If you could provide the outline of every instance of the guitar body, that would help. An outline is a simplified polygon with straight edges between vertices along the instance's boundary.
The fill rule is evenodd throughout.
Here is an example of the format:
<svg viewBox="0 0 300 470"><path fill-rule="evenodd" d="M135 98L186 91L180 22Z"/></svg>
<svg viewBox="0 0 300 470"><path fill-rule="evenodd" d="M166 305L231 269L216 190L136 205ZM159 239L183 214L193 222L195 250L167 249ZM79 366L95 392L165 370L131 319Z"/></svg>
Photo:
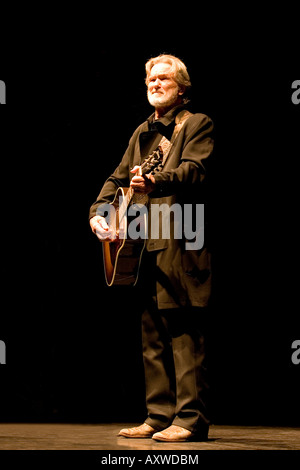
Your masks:
<svg viewBox="0 0 300 470"><path fill-rule="evenodd" d="M138 279L138 275L143 251L145 247L147 235L147 211L141 209L147 207L148 201L148 196L140 193L136 193L130 188L125 188L119 187L111 204L113 206L107 218L107 222L116 235L115 239L111 241L102 241L103 256L105 276L108 286L117 285L135 285ZM159 146L140 166L137 174L141 176L151 172L152 174L157 171L162 167L162 161L163 153ZM131 221L133 223L134 231L129 230ZM135 214L128 217L128 213ZM135 234L130 238L130 233Z"/></svg>
<svg viewBox="0 0 300 470"><path fill-rule="evenodd" d="M120 238L119 237L114 241L102 241L104 267L106 282L108 286L117 285L135 285L138 279L138 275L143 251L145 247L146 238L131 239L128 233L128 225L131 221L126 214L122 219L122 227L119 227L119 203L120 197L124 199L129 189L120 187L117 191L113 202L111 203L114 207L114 220L109 220L109 225L114 227L117 234L121 231L127 236ZM148 201L148 197L143 195L142 199L135 200L134 196L131 205L137 203L144 204ZM147 222L145 214L140 217L138 222L146 227Z"/></svg>

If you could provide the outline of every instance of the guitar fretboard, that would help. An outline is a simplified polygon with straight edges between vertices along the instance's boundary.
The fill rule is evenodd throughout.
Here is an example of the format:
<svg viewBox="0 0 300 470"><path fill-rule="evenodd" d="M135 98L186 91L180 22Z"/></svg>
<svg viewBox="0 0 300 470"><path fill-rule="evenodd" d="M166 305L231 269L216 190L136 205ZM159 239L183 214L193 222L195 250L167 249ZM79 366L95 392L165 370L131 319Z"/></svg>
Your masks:
<svg viewBox="0 0 300 470"><path fill-rule="evenodd" d="M135 176L141 176L151 171L156 169L161 166L162 156L162 151L160 147L156 150L143 162L143 163L138 169ZM134 191L130 186L119 208L119 221L121 221L125 215L128 207L134 195Z"/></svg>
<svg viewBox="0 0 300 470"><path fill-rule="evenodd" d="M123 218L127 211L127 209L129 205L134 194L134 190L130 187L127 192L119 208L119 221L121 222Z"/></svg>

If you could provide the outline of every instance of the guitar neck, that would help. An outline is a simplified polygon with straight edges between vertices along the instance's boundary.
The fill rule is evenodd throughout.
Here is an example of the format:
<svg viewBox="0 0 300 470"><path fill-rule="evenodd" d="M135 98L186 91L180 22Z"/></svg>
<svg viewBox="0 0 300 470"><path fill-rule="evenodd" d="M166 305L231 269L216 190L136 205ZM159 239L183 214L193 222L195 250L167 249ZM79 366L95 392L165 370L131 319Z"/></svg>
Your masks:
<svg viewBox="0 0 300 470"><path fill-rule="evenodd" d="M130 187L129 188L119 209L119 220L121 221L126 213L128 207L134 194L134 190ZM142 176L142 171L141 167L138 167L138 169L136 173L136 176Z"/></svg>
<svg viewBox="0 0 300 470"><path fill-rule="evenodd" d="M119 208L119 220L121 221L126 213L127 211L127 209L130 203L134 193L134 190L130 187L127 192Z"/></svg>
<svg viewBox="0 0 300 470"><path fill-rule="evenodd" d="M157 151L156 149L143 163L139 166L134 176L142 176L148 172L149 172L156 168L162 160L163 154L160 146ZM121 221L126 213L128 207L134 194L134 191L130 186L119 208L119 220Z"/></svg>

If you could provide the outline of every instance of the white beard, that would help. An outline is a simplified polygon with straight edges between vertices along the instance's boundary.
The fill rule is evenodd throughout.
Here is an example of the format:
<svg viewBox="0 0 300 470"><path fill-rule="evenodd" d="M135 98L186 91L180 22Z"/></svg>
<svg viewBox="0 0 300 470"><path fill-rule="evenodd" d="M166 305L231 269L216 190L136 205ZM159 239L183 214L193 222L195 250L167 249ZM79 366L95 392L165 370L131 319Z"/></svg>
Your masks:
<svg viewBox="0 0 300 470"><path fill-rule="evenodd" d="M172 106L172 104L176 102L178 97L179 88L177 85L177 87L166 93L161 94L161 93L154 94L154 95L148 91L147 95L149 103L156 108L162 108Z"/></svg>

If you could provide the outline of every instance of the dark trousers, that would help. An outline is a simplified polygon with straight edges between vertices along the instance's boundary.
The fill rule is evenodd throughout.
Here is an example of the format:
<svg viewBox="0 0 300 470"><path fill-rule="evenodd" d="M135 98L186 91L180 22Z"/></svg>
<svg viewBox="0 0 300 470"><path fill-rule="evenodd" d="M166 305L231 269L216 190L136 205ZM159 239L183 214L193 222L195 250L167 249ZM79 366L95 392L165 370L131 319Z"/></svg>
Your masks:
<svg viewBox="0 0 300 470"><path fill-rule="evenodd" d="M193 432L207 433L209 423L207 407L207 400L208 388L205 364L205 348L202 324L206 314L206 308L195 307L164 310L157 310L155 301L151 300L142 315L143 359L144 363L146 392L146 403L148 416L145 422L157 430L161 430L173 424L183 427Z"/></svg>

